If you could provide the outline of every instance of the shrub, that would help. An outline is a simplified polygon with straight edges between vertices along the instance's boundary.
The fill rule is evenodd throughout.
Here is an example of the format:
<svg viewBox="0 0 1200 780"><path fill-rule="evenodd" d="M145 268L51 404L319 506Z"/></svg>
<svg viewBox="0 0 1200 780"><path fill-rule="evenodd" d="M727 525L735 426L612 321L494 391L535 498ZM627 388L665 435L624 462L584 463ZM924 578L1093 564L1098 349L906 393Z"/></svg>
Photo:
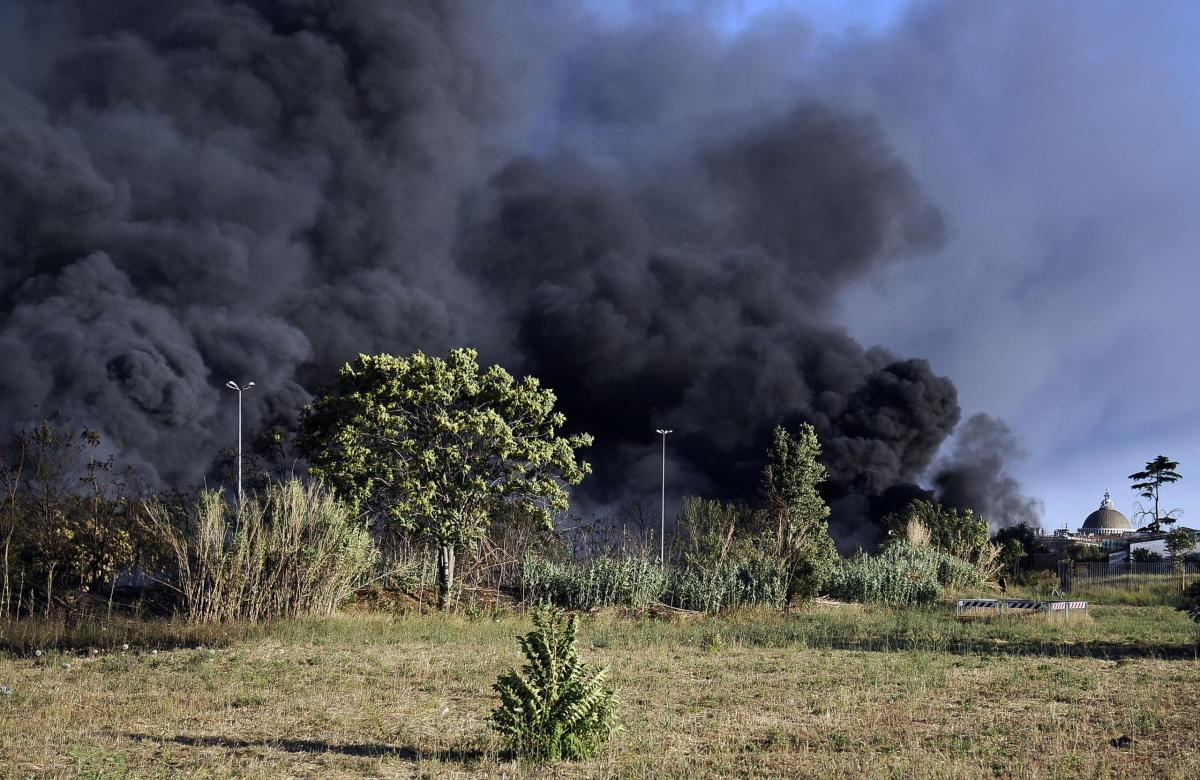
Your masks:
<svg viewBox="0 0 1200 780"><path fill-rule="evenodd" d="M525 601L533 604L546 602L562 608L584 610L615 606L643 609L659 601L683 609L711 612L742 606L760 605L783 606L787 589L787 569L784 563L769 555L752 551L713 567L689 566L666 569L642 558L598 558L582 563L555 563L528 554L522 563L521 583Z"/></svg>
<svg viewBox="0 0 1200 780"><path fill-rule="evenodd" d="M722 565L735 550L737 543L754 520L753 513L748 507L690 496L683 499L672 542L671 559L681 561L688 567L708 567Z"/></svg>
<svg viewBox="0 0 1200 780"><path fill-rule="evenodd" d="M1057 573L1047 570L1035 570L1028 573L1021 578L1020 583L1024 585L1038 598L1045 598L1054 594L1060 588L1060 581Z"/></svg>
<svg viewBox="0 0 1200 780"><path fill-rule="evenodd" d="M836 567L828 588L830 594L841 599L898 606L933 602L943 598L945 588L977 587L983 584L984 578L979 570L967 563L934 548L912 544L906 541L900 541L889 546L877 556L860 555L843 561Z"/></svg>
<svg viewBox="0 0 1200 780"><path fill-rule="evenodd" d="M562 759L576 760L591 757L619 728L615 695L605 684L609 671L605 668L594 671L580 661L575 647L578 622L577 616L566 617L557 610L542 608L533 613L534 630L517 640L527 661L522 668L500 676L494 688L501 700L491 715L491 724L507 741L511 750L519 757L541 762Z"/></svg>
<svg viewBox="0 0 1200 780"><path fill-rule="evenodd" d="M555 563L528 554L523 561L521 573L521 586L526 601L530 603L548 602L563 608L584 610L608 606L623 606L635 608L644 608L660 600L666 587L666 573L662 567L643 558L616 558L602 557L583 563Z"/></svg>
<svg viewBox="0 0 1200 780"><path fill-rule="evenodd" d="M1001 548L989 540L989 524L985 519L968 509L962 512L931 501L915 499L901 515L892 515L884 519L894 537L907 538L913 532L909 529L915 525L924 526L920 532L932 547L968 563L982 573L985 579L995 576L1001 565L1000 556Z"/></svg>
<svg viewBox="0 0 1200 780"><path fill-rule="evenodd" d="M1186 612L1193 621L1200 623L1200 580L1191 584L1184 592L1182 598L1182 602L1177 608L1181 611Z"/></svg>
<svg viewBox="0 0 1200 780"><path fill-rule="evenodd" d="M115 472L114 460L96 458L102 440L96 431L74 428L69 421L54 419L18 431L0 450L0 615L34 612L35 606L46 614L78 593L113 584L119 572L132 565L138 553L129 510L129 484Z"/></svg>
<svg viewBox="0 0 1200 780"><path fill-rule="evenodd" d="M787 570L778 560L762 555L754 555L726 563L712 569L694 567L671 570L664 598L668 604L685 609L712 612L743 606L764 605L779 607L783 605L787 591Z"/></svg>
<svg viewBox="0 0 1200 780"><path fill-rule="evenodd" d="M171 584L180 595L185 616L192 621L261 620L310 614L329 614L363 582L377 555L368 531L353 518L347 507L321 486L293 480L268 487L260 497L247 500L240 511L229 507L218 491L202 491L192 505L176 515L159 502L146 506L147 530L161 538L170 552L174 580Z"/></svg>

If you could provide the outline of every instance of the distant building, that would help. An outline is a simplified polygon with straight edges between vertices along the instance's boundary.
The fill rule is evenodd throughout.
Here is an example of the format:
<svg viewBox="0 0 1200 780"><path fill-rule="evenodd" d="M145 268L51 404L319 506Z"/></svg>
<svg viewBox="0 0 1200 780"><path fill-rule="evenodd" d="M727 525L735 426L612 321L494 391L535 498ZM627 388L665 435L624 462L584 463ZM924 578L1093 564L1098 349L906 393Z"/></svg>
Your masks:
<svg viewBox="0 0 1200 780"><path fill-rule="evenodd" d="M1037 565L1051 565L1053 561L1065 558L1079 559L1083 558L1094 559L1101 558L1106 554L1127 551L1130 540L1138 535L1127 517L1114 507L1110 494L1106 491L1098 508L1086 516L1077 531L1072 532L1065 527L1050 534L1041 534L1036 541L1046 549L1047 558L1040 561Z"/></svg>
<svg viewBox="0 0 1200 780"><path fill-rule="evenodd" d="M1149 553L1156 554L1165 558L1168 554L1166 547L1166 532L1154 534L1140 534L1138 541L1132 541L1129 546L1129 553L1132 554L1138 550L1144 550ZM1190 557L1200 553L1200 540L1189 552L1184 553L1185 557ZM1195 533L1195 529L1188 529Z"/></svg>
<svg viewBox="0 0 1200 780"><path fill-rule="evenodd" d="M1135 529L1127 517L1114 507L1109 493L1105 492L1099 508L1087 515L1076 532L1069 531L1066 527L1054 531L1052 535L1040 534L1037 542L1045 547L1047 558L1057 560L1068 558L1078 560L1099 558L1105 554L1111 564L1125 563L1133 552L1141 548L1165 556L1165 539L1167 531L1154 532ZM1048 565L1051 561L1043 559L1038 565ZM1199 542L1194 552L1200 552Z"/></svg>
<svg viewBox="0 0 1200 780"><path fill-rule="evenodd" d="M1128 518L1122 513L1114 508L1110 495L1106 490L1099 508L1088 515L1079 530L1080 535L1096 535L1105 536L1122 535L1132 533L1134 530Z"/></svg>

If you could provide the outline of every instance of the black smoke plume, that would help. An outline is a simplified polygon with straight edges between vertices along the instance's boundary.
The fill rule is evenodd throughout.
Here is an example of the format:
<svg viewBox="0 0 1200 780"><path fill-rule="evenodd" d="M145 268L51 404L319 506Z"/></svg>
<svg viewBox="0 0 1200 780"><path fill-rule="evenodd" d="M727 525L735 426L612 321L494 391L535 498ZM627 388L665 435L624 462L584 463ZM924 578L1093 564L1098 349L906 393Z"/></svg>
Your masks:
<svg viewBox="0 0 1200 780"><path fill-rule="evenodd" d="M951 456L935 464L932 481L943 504L962 509L971 508L1002 526L1023 523L1037 528L1041 512L1041 502L1022 494L1018 483L1008 471L1007 464L1023 455L1012 433L1003 422L981 413L968 419L956 433L956 440Z"/></svg>
<svg viewBox="0 0 1200 780"><path fill-rule="evenodd" d="M875 123L773 78L772 53L808 39L752 31L727 39L699 14L653 15L644 23L594 33L590 20L569 5L361 0L106 0L15 0L0 6L0 349L3 424L11 427L53 410L102 429L111 445L161 483L192 482L211 471L215 453L230 441L235 407L221 389L226 379L255 380L246 411L250 430L290 418L337 366L360 352L433 352L468 343L515 371L535 374L556 389L573 425L598 435L588 499L605 504L648 487L656 426L673 427L672 471L688 490L730 494L752 491L772 425L811 420L823 440L839 527L847 534L900 486L918 480L960 418L955 387L925 362L858 345L832 320L838 291L873 267L937 247L942 221ZM994 483L1005 471L962 443L973 471L937 483L956 502L1006 506Z"/></svg>

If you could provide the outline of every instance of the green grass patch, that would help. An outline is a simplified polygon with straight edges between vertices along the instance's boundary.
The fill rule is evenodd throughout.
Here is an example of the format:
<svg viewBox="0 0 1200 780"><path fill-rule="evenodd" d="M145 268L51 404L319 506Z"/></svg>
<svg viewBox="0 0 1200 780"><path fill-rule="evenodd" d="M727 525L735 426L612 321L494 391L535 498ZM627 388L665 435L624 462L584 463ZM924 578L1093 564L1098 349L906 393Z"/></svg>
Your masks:
<svg viewBox="0 0 1200 780"><path fill-rule="evenodd" d="M1007 619L962 622L945 603L910 609L813 603L792 614L764 608L662 619L607 610L582 616L577 647L584 663L609 667L626 728L593 757L577 765L541 768L514 762L485 719L497 702L492 687L498 675L522 661L513 638L531 627L527 615L500 612L482 616L360 613L279 622L184 646L177 624L164 620L121 629L145 642L142 647L45 649L41 655L0 653L0 725L0 776L216 778L448 776L529 778L547 776L682 777L769 776L923 777L1200 777L1200 737L1193 726L1200 703L1197 627L1169 607L1095 606L1089 620Z"/></svg>

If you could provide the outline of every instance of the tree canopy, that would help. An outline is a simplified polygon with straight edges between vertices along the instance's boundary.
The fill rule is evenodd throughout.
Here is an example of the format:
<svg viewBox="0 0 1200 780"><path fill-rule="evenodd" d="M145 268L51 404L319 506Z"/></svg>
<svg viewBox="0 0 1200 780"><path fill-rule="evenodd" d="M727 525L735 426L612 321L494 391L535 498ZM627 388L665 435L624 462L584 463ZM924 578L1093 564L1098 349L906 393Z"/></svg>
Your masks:
<svg viewBox="0 0 1200 780"><path fill-rule="evenodd" d="M1169 459L1164 455L1158 455L1155 459L1146 463L1144 470L1128 475L1133 482L1131 489L1141 497L1153 502L1153 510L1139 509L1139 517L1151 516L1151 520L1147 527L1154 531L1160 530L1162 525L1174 523L1179 510L1171 510L1163 514L1160 508L1160 491L1162 486L1180 481L1183 477L1178 471L1179 463Z"/></svg>
<svg viewBox="0 0 1200 780"><path fill-rule="evenodd" d="M1016 525L1000 528L992 537L992 543L1001 548L1000 558L1010 572L1017 572L1024 561L1039 551L1039 546L1035 530L1026 523L1022 522Z"/></svg>
<svg viewBox="0 0 1200 780"><path fill-rule="evenodd" d="M819 462L820 446L814 427L804 423L794 436L781 426L775 428L762 478L761 492L767 512L775 525L779 556L788 570L788 598L794 595L809 597L817 595L830 577L838 557L836 548L828 532L827 518L831 512L818 492L818 487L826 478L826 468Z"/></svg>
<svg viewBox="0 0 1200 780"><path fill-rule="evenodd" d="M556 396L531 376L518 380L498 365L481 371L474 349L453 349L445 360L418 352L408 357L362 355L341 369L335 388L306 408L301 417L299 444L313 474L327 481L358 507L387 518L396 527L438 544L441 562L439 581L442 600L453 581L453 550L475 542L487 528L491 513L504 504L518 507L550 528L553 514L568 508L567 486L578 484L590 470L588 463L576 460L576 450L592 443L588 434L561 435L565 415L555 410Z"/></svg>
<svg viewBox="0 0 1200 780"><path fill-rule="evenodd" d="M1175 528L1168 533L1165 540L1165 548L1174 569L1182 571L1185 559L1194 551L1197 543L1197 536L1195 532L1186 528Z"/></svg>

